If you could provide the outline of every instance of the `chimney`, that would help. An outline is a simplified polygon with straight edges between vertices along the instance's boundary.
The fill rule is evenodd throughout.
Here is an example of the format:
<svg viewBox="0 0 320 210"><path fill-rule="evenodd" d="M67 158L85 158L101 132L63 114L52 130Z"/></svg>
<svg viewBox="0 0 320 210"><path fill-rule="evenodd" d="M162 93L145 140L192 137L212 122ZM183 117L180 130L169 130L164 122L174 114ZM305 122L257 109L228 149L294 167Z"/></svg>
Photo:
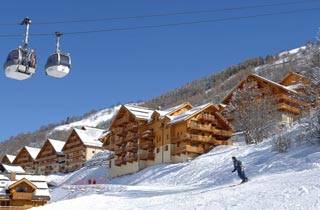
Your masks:
<svg viewBox="0 0 320 210"><path fill-rule="evenodd" d="M16 172L11 172L10 175L10 180L12 181L16 181Z"/></svg>

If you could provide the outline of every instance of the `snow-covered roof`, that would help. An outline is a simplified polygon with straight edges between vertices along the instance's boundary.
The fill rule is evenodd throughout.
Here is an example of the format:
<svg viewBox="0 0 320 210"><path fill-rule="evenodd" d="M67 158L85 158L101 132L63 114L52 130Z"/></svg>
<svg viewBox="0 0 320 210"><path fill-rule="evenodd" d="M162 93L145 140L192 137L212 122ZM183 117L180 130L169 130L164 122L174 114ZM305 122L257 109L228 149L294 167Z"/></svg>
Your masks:
<svg viewBox="0 0 320 210"><path fill-rule="evenodd" d="M259 79L274 86L287 92L290 92L295 94L298 93L294 90L292 90L286 86L282 85L271 80L265 78L259 75L255 74L251 74L246 78L250 77L254 77L253 78ZM232 95L235 90L239 88L239 86L241 86L245 80L242 80L239 84L234 87L225 97L223 100L223 103L225 103Z"/></svg>
<svg viewBox="0 0 320 210"><path fill-rule="evenodd" d="M25 179L32 183L36 188L36 190L34 196L41 197L49 197L50 199L50 194L47 182L46 183L46 179L44 176L32 175L16 175L16 179L13 181L14 180L10 180L10 174L8 174L4 175L0 174L0 195L5 195L7 194L7 190L9 187L10 186L22 180L23 179Z"/></svg>
<svg viewBox="0 0 320 210"><path fill-rule="evenodd" d="M293 93L297 93L296 91L292 90L286 86L282 85L271 80L265 78L261 76L256 74L252 74L252 76L256 77L271 84L280 88L281 89L293 92Z"/></svg>
<svg viewBox="0 0 320 210"><path fill-rule="evenodd" d="M201 105L193 108L179 115L175 116L171 116L169 117L171 120L170 124L173 124L186 120L193 115L201 111L211 105L213 104L211 103L206 103L208 104Z"/></svg>
<svg viewBox="0 0 320 210"><path fill-rule="evenodd" d="M77 134L83 143L87 146L102 147L103 143L98 140L102 137L101 136L107 131L101 129L91 128L86 128L85 130L81 129L74 128L74 130Z"/></svg>
<svg viewBox="0 0 320 210"><path fill-rule="evenodd" d="M57 153L61 153L63 148L65 144L65 142L63 141L51 139L48 139L48 140L53 147L54 149Z"/></svg>
<svg viewBox="0 0 320 210"><path fill-rule="evenodd" d="M5 173L10 173L15 172L13 173L21 174L25 173L25 170L20 166L15 166L3 164L0 164L0 166L2 166L4 170Z"/></svg>
<svg viewBox="0 0 320 210"><path fill-rule="evenodd" d="M8 157L6 158L12 163L16 157L17 156L11 155L6 154L4 157Z"/></svg>
<svg viewBox="0 0 320 210"><path fill-rule="evenodd" d="M148 120L150 119L154 111L154 110L144 107L133 105L124 105L124 107L128 109L136 118Z"/></svg>
<svg viewBox="0 0 320 210"><path fill-rule="evenodd" d="M188 105L192 106L188 103L183 103L176 106L172 107L171 107L167 109L161 110L155 110L155 112L159 113L161 117L163 117L171 114L187 105Z"/></svg>
<svg viewBox="0 0 320 210"><path fill-rule="evenodd" d="M31 157L35 160L41 149L40 148L36 148L27 146L23 147L27 150Z"/></svg>

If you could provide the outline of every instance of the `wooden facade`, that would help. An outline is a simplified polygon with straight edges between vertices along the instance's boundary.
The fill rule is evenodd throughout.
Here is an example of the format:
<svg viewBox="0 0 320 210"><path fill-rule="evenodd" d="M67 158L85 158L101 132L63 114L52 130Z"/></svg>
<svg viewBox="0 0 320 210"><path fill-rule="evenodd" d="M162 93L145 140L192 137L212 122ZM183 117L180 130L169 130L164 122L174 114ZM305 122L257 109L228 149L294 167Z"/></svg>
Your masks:
<svg viewBox="0 0 320 210"><path fill-rule="evenodd" d="M79 169L83 166L85 162L92 158L92 156L99 152L103 150L102 144L99 140L105 131L100 129L88 128L84 127L80 129L74 128L67 140L62 150L62 151L65 156L65 161L64 172L70 172Z"/></svg>
<svg viewBox="0 0 320 210"><path fill-rule="evenodd" d="M36 148L25 146L20 150L15 159L13 162L14 165L18 165L22 167L28 173L32 173L32 174L36 173L36 158L41 149L37 148Z"/></svg>
<svg viewBox="0 0 320 210"><path fill-rule="evenodd" d="M65 156L63 152L62 151L63 145L64 147L65 142L51 139L47 139L49 140L46 140L39 153L36 159L36 168L37 174L41 174L46 175L65 171L64 166L65 168Z"/></svg>
<svg viewBox="0 0 320 210"><path fill-rule="evenodd" d="M279 84L262 77L255 74L252 74L242 81L223 99L222 103L225 107L230 105L233 95L237 93L238 90L251 83L257 83L257 90L263 94L267 92L269 93L271 92L274 99L276 108L279 112L279 116L274 119L282 123L290 123L296 120L302 112L307 110L309 106L306 102L302 100L301 94L298 92L284 85ZM233 121L232 113L229 113L228 120L232 122L236 127L237 123ZM288 85L292 85L288 78L282 82ZM259 100L257 98L253 100L253 104L255 100ZM291 79L291 76L287 77Z"/></svg>
<svg viewBox="0 0 320 210"><path fill-rule="evenodd" d="M46 182L41 180L33 181L35 180L30 180L25 177L21 176L21 178L15 179L15 174L11 174L6 176L4 175L0 175L0 183L1 181L0 188L0 203L1 209L29 209L35 207L44 205L50 200L50 196L48 187Z"/></svg>
<svg viewBox="0 0 320 210"><path fill-rule="evenodd" d="M110 134L106 135L102 140L104 142L103 146L109 150L114 151L114 155L110 161L110 176L113 177L136 172L148 166L160 163L171 163L184 161L195 156L206 152L216 145L231 144L229 140L233 133L233 130L228 121L223 118L218 112L219 106L211 104L193 108L189 103L186 103L166 110L151 110L143 107L131 106L122 106L112 122L110 129Z"/></svg>
<svg viewBox="0 0 320 210"><path fill-rule="evenodd" d="M171 155L173 156L174 162L184 161L185 160L210 151L214 147L220 145L231 145L232 143L230 139L234 132L233 128L229 122L219 113L219 106L210 103L205 105L194 108L190 110L184 115L173 118L169 124L170 128L171 150Z"/></svg>

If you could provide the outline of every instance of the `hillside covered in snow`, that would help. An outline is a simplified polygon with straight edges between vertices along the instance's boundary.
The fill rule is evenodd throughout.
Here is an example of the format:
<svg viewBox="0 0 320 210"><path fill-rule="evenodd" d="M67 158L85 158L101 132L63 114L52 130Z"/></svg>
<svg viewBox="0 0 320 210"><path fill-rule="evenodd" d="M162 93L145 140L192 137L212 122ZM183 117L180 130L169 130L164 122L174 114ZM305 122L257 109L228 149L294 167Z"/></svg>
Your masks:
<svg viewBox="0 0 320 210"><path fill-rule="evenodd" d="M135 174L107 180L103 183L92 185L77 182L77 177L81 177L81 173L86 176L81 179L91 179L93 173L89 170L78 171L67 177L54 177L59 183L58 187L52 189L52 199L49 205L34 209L39 210L60 209L71 210L75 209L82 210L93 209L97 210L114 209L215 209L289 209L320 209L320 185L319 181L320 167L320 153L319 140L306 140L301 138L301 134L305 134L309 132L306 125L308 121L301 120L287 129L284 134L291 140L291 148L286 153L280 153L275 149L274 142L279 134L273 136L258 145L247 145L240 141L232 146L218 146L208 153L187 162L175 164L162 164L147 168ZM249 182L239 185L240 181L236 174L232 173L233 167L231 156L237 157L244 163ZM107 174L106 165L101 165L96 168L104 169Z"/></svg>

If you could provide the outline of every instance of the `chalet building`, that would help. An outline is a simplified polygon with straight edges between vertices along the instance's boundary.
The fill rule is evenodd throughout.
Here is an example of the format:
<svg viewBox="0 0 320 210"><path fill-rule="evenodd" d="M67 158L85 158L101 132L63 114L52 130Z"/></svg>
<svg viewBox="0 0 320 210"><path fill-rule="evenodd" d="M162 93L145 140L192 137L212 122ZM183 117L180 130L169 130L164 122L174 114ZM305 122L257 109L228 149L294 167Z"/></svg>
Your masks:
<svg viewBox="0 0 320 210"><path fill-rule="evenodd" d="M301 95L295 90L291 88L292 83L286 81L288 80L283 81L283 85L272 81L255 74L252 74L242 81L232 90L231 90L223 100L222 103L225 107L231 105L232 98L235 93L239 90L243 89L244 85L256 84L257 88L262 94L267 92L272 94L275 100L275 104L276 108L279 112L275 120L283 124L287 124L292 122L297 119L302 112L307 109L309 105L301 99ZM233 115L229 113L228 118L236 128L238 128L237 124L234 120ZM252 102L254 103L254 99Z"/></svg>
<svg viewBox="0 0 320 210"><path fill-rule="evenodd" d="M102 146L102 142L99 140L107 131L95 128L85 127L80 128L82 129L74 128L72 131L65 144L62 149L63 154L64 152L66 162L65 163L64 171L67 172L75 171L83 166L85 162L91 159L93 155L103 150Z"/></svg>
<svg viewBox="0 0 320 210"><path fill-rule="evenodd" d="M179 115L172 117L168 125L170 129L169 140L166 150L169 146L171 155L171 162L181 162L210 151L214 147L220 145L231 145L232 143L230 139L234 132L233 128L229 122L219 113L219 106L210 103L196 107L195 107Z"/></svg>
<svg viewBox="0 0 320 210"><path fill-rule="evenodd" d="M147 125L151 117L153 110L142 107L129 105L121 106L121 107L116 115L112 121L110 128L110 134L105 137L109 140L105 142L105 148L109 150L114 151L114 157L110 161L110 166L111 168L110 173L111 177L114 177L122 175L136 172L148 166L153 165L154 159L154 145L152 139L152 135L145 133L148 129ZM140 138L144 134L144 139Z"/></svg>
<svg viewBox="0 0 320 210"><path fill-rule="evenodd" d="M65 156L62 151L63 148L65 144L65 142L57 140L49 139L47 139L41 149L36 159L37 168L37 174L47 175L53 173L64 172L65 162Z"/></svg>
<svg viewBox="0 0 320 210"><path fill-rule="evenodd" d="M0 162L4 164L8 164L8 165L12 164L14 160L14 159L17 157L13 155L9 155L7 154L3 156Z"/></svg>
<svg viewBox="0 0 320 210"><path fill-rule="evenodd" d="M160 163L171 163L184 161L191 158L208 151L216 145L227 144L232 144L228 139L232 136L233 131L228 121L219 114L219 106L208 104L194 108L188 103L187 103L165 110L152 110L144 107L127 105L122 106L113 120L110 127L110 133L103 138L104 147L109 150L114 151L114 155L110 160L110 169L109 173L111 177L119 176L136 172L148 166Z"/></svg>
<svg viewBox="0 0 320 210"><path fill-rule="evenodd" d="M27 173L32 173L32 174L36 173L36 158L41 149L37 148L36 148L25 146L19 152L13 162L13 165L18 165L22 167Z"/></svg>
<svg viewBox="0 0 320 210"><path fill-rule="evenodd" d="M45 205L50 199L50 195L47 183L44 177L39 176L23 175L17 175L14 173L9 174L0 174L0 203L1 209L28 209L34 207Z"/></svg>

